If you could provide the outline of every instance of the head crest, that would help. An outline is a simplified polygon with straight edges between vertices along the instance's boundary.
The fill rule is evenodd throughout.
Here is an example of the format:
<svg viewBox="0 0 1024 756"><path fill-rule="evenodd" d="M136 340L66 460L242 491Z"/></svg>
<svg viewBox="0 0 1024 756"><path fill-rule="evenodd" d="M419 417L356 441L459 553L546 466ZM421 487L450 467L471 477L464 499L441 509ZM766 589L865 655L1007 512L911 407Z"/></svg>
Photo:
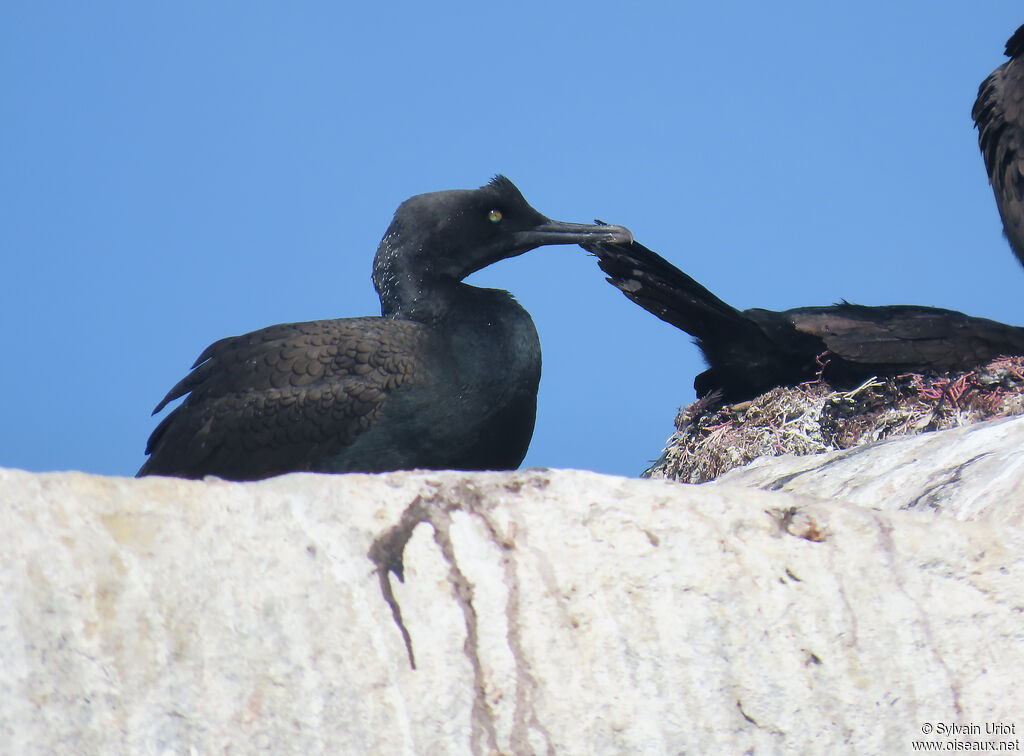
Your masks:
<svg viewBox="0 0 1024 756"><path fill-rule="evenodd" d="M481 188L491 187L501 192L511 191L519 194L520 192L510 179L501 174L496 174L486 186Z"/></svg>

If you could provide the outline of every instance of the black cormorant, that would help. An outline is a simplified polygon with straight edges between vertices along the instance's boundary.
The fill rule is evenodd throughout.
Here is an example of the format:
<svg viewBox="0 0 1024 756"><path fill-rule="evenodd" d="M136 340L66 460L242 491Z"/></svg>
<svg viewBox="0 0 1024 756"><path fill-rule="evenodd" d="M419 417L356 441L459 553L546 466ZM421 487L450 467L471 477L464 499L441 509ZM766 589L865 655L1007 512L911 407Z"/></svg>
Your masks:
<svg viewBox="0 0 1024 756"><path fill-rule="evenodd" d="M663 320L693 335L709 366L693 383L699 398L718 390L727 403L748 400L778 386L793 385L819 377L839 387L852 387L870 377L915 372L940 373L971 368L1002 355L1024 355L1024 329L943 309L921 306L860 306L844 302L829 306L798 308L780 312L761 309L736 310L657 254L637 242L583 244L586 249L596 255L610 282L637 304Z"/></svg>
<svg viewBox="0 0 1024 756"><path fill-rule="evenodd" d="M486 266L544 245L632 239L623 227L563 223L550 220L531 207L511 181L499 175L480 189L443 191L415 196L400 205L376 252L372 280L381 300L382 316L283 324L218 341L202 352L189 374L170 390L153 412L185 394L189 396L157 425L146 446L149 457L137 474L199 478L208 474L234 480L253 480L294 471L369 472L417 468L479 470L514 469L522 462L533 434L541 361L538 336L530 316L507 291L472 287L461 280Z"/></svg>
<svg viewBox="0 0 1024 756"><path fill-rule="evenodd" d="M981 85L971 114L979 131L979 143L1007 238L1018 259L1024 265L1024 26L1020 26L1006 44L1005 54L1011 58L992 72Z"/></svg>

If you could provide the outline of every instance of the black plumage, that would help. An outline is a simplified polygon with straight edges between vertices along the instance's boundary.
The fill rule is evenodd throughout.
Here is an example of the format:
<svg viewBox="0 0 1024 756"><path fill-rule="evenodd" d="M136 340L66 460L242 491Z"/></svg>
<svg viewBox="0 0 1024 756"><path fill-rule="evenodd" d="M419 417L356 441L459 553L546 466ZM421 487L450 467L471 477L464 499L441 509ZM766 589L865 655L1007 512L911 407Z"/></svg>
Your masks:
<svg viewBox="0 0 1024 756"><path fill-rule="evenodd" d="M1011 58L992 72L980 85L978 95L972 110L972 115L979 132L979 143L1007 239L1020 262L1024 265L1024 26L1020 26L1006 44L1005 54Z"/></svg>
<svg viewBox="0 0 1024 756"><path fill-rule="evenodd" d="M693 383L699 398L718 390L725 401L736 402L752 398L774 388L821 378L838 387L851 387L871 377L911 372L936 373L968 369L1003 355L1024 355L1024 329L939 308L904 305L865 307L844 302L829 306L798 308L780 312L761 309L736 310L657 254L637 242L584 244L596 256L609 281L636 303L663 320L693 335L709 366Z"/></svg>
<svg viewBox="0 0 1024 756"><path fill-rule="evenodd" d="M294 471L369 472L416 468L480 470L516 468L525 456L533 431L541 363L539 340L532 319L507 291L472 287L461 280L483 267L543 245L631 239L626 228L553 222L532 208L509 179L499 176L479 189L436 192L415 196L401 204L373 259L373 281L381 299L382 315L277 325L215 342L200 355L191 372L169 391L153 412L187 393L186 399L157 425L146 446L149 457L137 475L165 475L195 478L210 475L237 480L253 480Z"/></svg>

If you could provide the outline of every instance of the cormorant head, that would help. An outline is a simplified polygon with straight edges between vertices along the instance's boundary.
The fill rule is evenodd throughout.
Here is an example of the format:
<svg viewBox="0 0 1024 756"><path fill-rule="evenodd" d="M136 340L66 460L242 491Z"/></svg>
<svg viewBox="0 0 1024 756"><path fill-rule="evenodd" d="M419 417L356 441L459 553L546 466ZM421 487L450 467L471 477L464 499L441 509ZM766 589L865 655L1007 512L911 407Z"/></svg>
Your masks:
<svg viewBox="0 0 1024 756"><path fill-rule="evenodd" d="M386 313L404 308L400 299L417 295L411 288L439 281L455 282L497 261L516 256L543 245L597 242L627 242L633 240L630 232L622 226L565 223L551 220L531 207L511 181L500 174L480 189L441 191L414 196L400 205L378 249L374 262L373 280Z"/></svg>

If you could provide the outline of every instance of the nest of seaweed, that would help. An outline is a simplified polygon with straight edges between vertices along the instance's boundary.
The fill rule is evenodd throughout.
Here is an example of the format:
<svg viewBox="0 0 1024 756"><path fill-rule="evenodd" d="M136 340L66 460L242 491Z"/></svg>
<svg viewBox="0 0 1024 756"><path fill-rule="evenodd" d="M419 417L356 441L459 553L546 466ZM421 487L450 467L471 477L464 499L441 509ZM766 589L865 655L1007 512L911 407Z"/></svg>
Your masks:
<svg viewBox="0 0 1024 756"><path fill-rule="evenodd" d="M666 478L688 483L708 482L761 456L804 455L850 448L888 438L962 426L993 418L1024 414L1024 357L1003 357L970 371L931 375L913 373L870 379L849 391L840 391L821 381L774 389L748 402L723 406L712 396L699 400L680 411L675 422L677 428L659 459L644 473L644 477Z"/></svg>

